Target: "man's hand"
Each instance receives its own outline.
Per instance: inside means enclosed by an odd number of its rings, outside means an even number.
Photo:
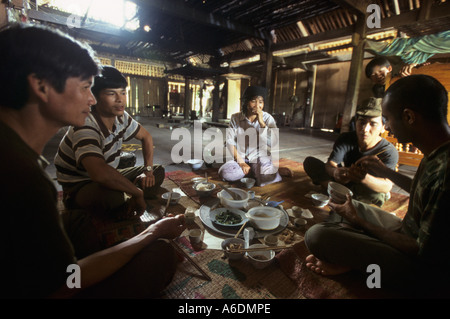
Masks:
[[[421,64],[417,64],[411,63],[413,64],[407,64],[403,65],[399,72],[400,76],[402,77],[406,77],[410,75],[411,75],[412,71],[413,68],[417,68],[423,66],[429,65],[430,63],[431,62],[426,62]]]
[[[332,210],[342,217],[353,226],[356,228],[360,228],[360,219],[357,214],[356,210],[352,202],[351,196],[347,194],[346,196],[347,198],[346,202],[343,204],[338,204],[331,201],[328,204]]]
[[[367,171],[362,167],[358,165],[352,164],[348,171],[347,170],[348,175],[347,175],[351,182],[356,183],[360,183],[363,181],[367,174]]]
[[[389,168],[376,156],[371,155],[373,156],[366,156],[356,161],[355,165],[360,167],[364,170],[371,173],[373,175],[379,176],[382,177],[386,177],[387,175],[387,170],[389,170]]]
[[[146,171],[138,176],[135,181],[135,184],[140,181],[140,184],[143,189],[151,187],[155,185],[155,178],[153,174],[153,170],[151,171]]]
[[[257,112],[257,119],[261,127],[264,128],[266,125],[263,119],[263,111],[262,109],[258,109]]]
[[[250,167],[247,163],[243,162],[239,163],[238,163],[245,175],[247,175],[250,171],[251,168]]]
[[[181,235],[186,227],[185,219],[183,214],[176,215],[175,217],[170,214],[168,216],[149,226],[148,230],[153,232],[157,238],[173,239]]]
[[[147,208],[147,204],[143,196],[143,191],[141,196],[134,196],[130,198],[128,204],[129,202],[128,208],[126,212],[122,217],[129,218],[135,216],[140,216],[144,213]]]
[[[342,184],[348,184],[346,183],[350,182],[349,173],[349,169],[345,167],[338,167],[336,168],[335,168],[333,173],[333,177],[335,180],[336,181]]]

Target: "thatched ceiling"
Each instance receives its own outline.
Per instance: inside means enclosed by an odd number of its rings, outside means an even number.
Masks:
[[[133,32],[113,28],[100,22],[82,25],[78,28],[68,28],[65,24],[67,15],[49,8],[41,7],[36,10],[32,9],[29,13],[30,18],[56,25],[77,37],[89,40],[98,52],[113,54],[135,58],[157,59],[183,64],[193,59],[200,60],[200,64],[215,64],[216,68],[221,62],[249,56],[256,53],[264,53],[269,43],[273,51],[297,48],[315,43],[352,36],[357,16],[365,16],[368,3],[378,4],[381,9],[381,29],[367,29],[368,33],[394,28],[403,35],[411,37],[428,34],[450,29],[450,2],[443,0],[374,0],[368,1],[344,0],[151,0],[133,0],[139,6],[138,15],[142,26],[149,23],[152,31],[146,32],[141,28]],[[321,57],[327,52],[312,52]]]

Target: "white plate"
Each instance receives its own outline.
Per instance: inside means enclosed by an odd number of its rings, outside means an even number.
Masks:
[[[245,212],[242,211],[238,209],[232,208],[217,208],[210,212],[210,220],[215,223],[221,226],[228,227],[235,227],[240,226],[245,223],[248,219],[245,215]],[[239,223],[233,224],[225,224],[220,222],[216,220],[216,216],[223,212],[227,212],[227,211],[235,214],[241,217],[241,221]]]

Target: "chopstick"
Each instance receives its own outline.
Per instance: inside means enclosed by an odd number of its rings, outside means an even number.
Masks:
[[[246,252],[258,251],[275,250],[279,250],[292,248],[294,246],[290,245],[292,246],[271,246],[255,248],[239,249],[232,249],[228,248],[227,251],[231,253]]]
[[[171,245],[179,252],[184,255],[184,256],[208,281],[212,281],[211,277],[198,265],[196,264],[194,260],[192,260],[190,256],[180,247],[178,245],[174,240],[170,240]]]
[[[387,151],[387,149],[383,149],[385,150],[381,151],[374,155],[375,156],[377,156]]]
[[[236,234],[234,238],[238,238],[239,235],[244,228],[247,222],[248,221],[244,222],[244,223]]]
[[[221,188],[225,190],[233,199],[234,200],[240,200],[242,199],[241,196],[228,189],[229,188],[221,184],[218,184]]]
[[[172,190],[169,194],[166,205],[164,211],[163,216],[166,216],[167,214],[167,210],[170,204],[172,196]]]
[[[383,153],[387,151],[387,149],[385,149],[381,151],[374,155],[372,156],[376,156],[376,157]],[[362,167],[362,165],[363,164],[359,163],[355,165],[358,167]]]

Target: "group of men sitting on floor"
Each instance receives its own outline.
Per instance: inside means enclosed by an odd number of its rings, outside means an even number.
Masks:
[[[88,226],[91,214],[109,214],[121,218],[138,215],[146,209],[146,199],[153,197],[164,179],[164,168],[153,163],[153,136],[125,111],[127,81],[117,69],[100,65],[91,48],[58,31],[39,26],[15,25],[0,31],[0,89],[4,98],[0,104],[0,138],[6,152],[1,155],[2,179],[8,181],[8,187],[1,192],[1,201],[5,204],[6,226],[2,235],[2,248],[4,259],[0,269],[6,275],[2,291],[3,298],[72,297],[77,298],[155,298],[170,283],[180,259],[168,240],[178,237],[186,227],[183,214],[162,218],[134,237],[112,247],[105,248],[88,241],[88,237],[95,238],[95,231]],[[332,180],[347,185],[354,193],[344,204],[329,203],[332,212],[329,219],[308,229],[304,240],[311,253],[306,260],[307,266],[313,271],[323,275],[336,275],[352,270],[366,271],[368,265],[375,264],[381,268],[382,287],[421,297],[426,295],[443,296],[440,288],[450,282],[450,263],[448,221],[450,187],[450,131],[447,121],[447,91],[435,78],[414,74],[394,83],[381,98],[371,98],[356,109],[356,130],[339,136],[326,163],[310,157],[305,160],[305,170],[316,184],[325,185]],[[219,173],[224,180],[234,181],[246,176],[255,177],[257,187],[281,181],[283,177],[293,175],[289,169],[275,166],[269,153],[261,157],[257,147],[238,145],[238,135],[252,128],[262,135],[265,129],[277,127],[273,117],[263,110],[266,91],[262,87],[250,86],[243,95],[242,111],[232,116],[227,144],[234,159],[220,166]],[[424,158],[413,180],[394,171],[398,158],[397,150],[379,135],[386,127],[402,142],[411,142],[424,153]],[[55,160],[58,182],[62,185],[67,213],[60,217],[56,206],[56,189],[45,171],[46,160],[40,155],[48,140],[61,128],[69,127],[59,147]],[[407,215],[401,220],[379,208],[388,199],[393,182],[411,193]],[[137,137],[142,143],[144,165],[117,170],[122,142]],[[79,270],[78,285],[68,284],[70,266]]]

